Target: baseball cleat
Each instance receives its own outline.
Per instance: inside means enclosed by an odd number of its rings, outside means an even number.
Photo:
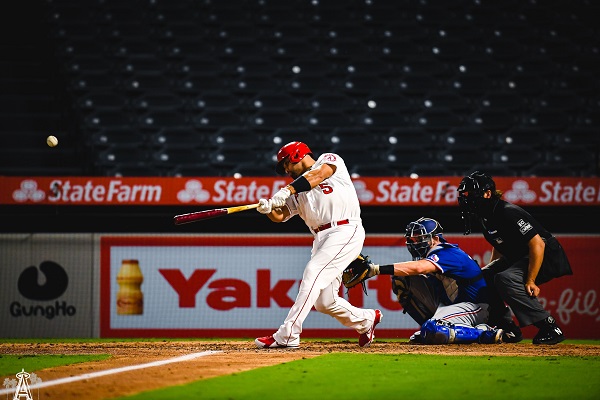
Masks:
[[[271,334],[270,336],[261,337],[255,339],[255,344],[260,348],[296,348],[299,346],[295,346],[283,345],[276,342],[276,341]]]
[[[383,316],[380,310],[376,309],[375,312],[375,318],[373,322],[372,326],[368,331],[364,333],[359,336],[359,347],[368,347],[373,341],[375,337],[374,332],[376,327],[381,321]]]
[[[505,343],[517,343],[523,340],[523,336],[521,330],[512,320],[509,324],[505,324],[500,327],[503,329],[502,341]]]
[[[412,334],[409,339],[409,344],[423,344],[425,343],[420,330]]]
[[[557,344],[565,340],[565,336],[560,328],[555,322],[554,318],[550,316],[546,318],[544,327],[540,328],[538,333],[533,339],[532,343],[536,345],[543,344],[548,345],[552,345]]]

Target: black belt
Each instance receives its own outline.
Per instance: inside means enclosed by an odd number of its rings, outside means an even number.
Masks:
[[[312,229],[315,233],[326,230],[334,226],[332,223],[329,223],[322,225]],[[335,226],[348,224],[350,220],[346,219],[344,220],[336,221]]]

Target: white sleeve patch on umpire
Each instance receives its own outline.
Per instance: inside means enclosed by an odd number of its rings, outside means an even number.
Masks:
[[[519,227],[519,229],[522,235],[526,235],[525,234],[532,229],[532,225],[522,219],[520,219],[517,223]]]

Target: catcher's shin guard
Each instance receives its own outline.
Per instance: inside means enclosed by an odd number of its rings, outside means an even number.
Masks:
[[[466,343],[498,343],[498,335],[497,330],[489,329],[480,329],[465,325],[455,324],[442,320],[438,320],[430,319],[423,324],[421,328],[421,334],[425,343],[428,344]]]

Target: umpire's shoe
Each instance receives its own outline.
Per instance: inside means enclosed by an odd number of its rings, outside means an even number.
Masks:
[[[537,335],[533,339],[532,344],[538,344],[553,345],[561,342],[565,340],[564,334],[560,328],[556,323],[555,319],[551,315],[543,320],[535,324],[540,329]]]

